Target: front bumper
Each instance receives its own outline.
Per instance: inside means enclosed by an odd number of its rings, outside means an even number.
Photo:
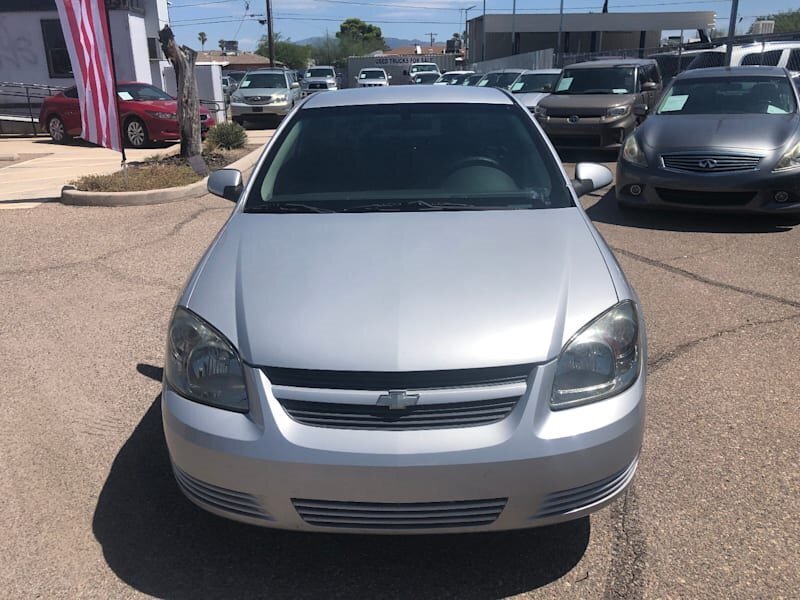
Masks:
[[[583,117],[574,122],[570,122],[569,117],[536,117],[555,147],[598,148],[617,148],[621,146],[626,136],[636,127],[637,119],[632,113],[622,117],[609,119],[604,117]]]
[[[560,411],[550,411],[548,399],[555,371],[555,361],[536,368],[514,410],[502,421],[487,425],[449,429],[400,431],[336,429],[304,425],[292,420],[276,398],[264,372],[246,367],[251,410],[245,415],[188,402],[165,385],[162,404],[164,430],[177,481],[186,496],[202,508],[225,517],[257,525],[294,530],[360,533],[443,533],[488,531],[535,527],[582,517],[609,503],[625,489],[634,476],[643,435],[645,374],[633,387],[618,396],[593,404]]]
[[[625,206],[702,211],[715,211],[733,213],[800,214],[800,170],[796,169],[776,173],[766,170],[714,174],[670,171],[659,167],[640,167],[619,159],[617,167],[616,192],[618,201]],[[780,192],[785,192],[789,198],[783,202],[777,202],[775,195]],[[641,186],[642,192],[638,195],[633,195],[630,187],[635,185]]]
[[[291,111],[292,107],[291,102],[287,101],[281,102],[276,102],[265,104],[255,104],[231,102],[230,106],[232,117],[241,117],[251,119],[256,119],[261,117],[276,116],[285,116]]]

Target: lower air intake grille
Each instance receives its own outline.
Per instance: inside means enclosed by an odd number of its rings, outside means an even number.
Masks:
[[[251,495],[212,485],[201,481],[189,475],[173,465],[173,470],[178,484],[181,489],[188,497],[201,503],[220,510],[255,519],[266,520],[272,520],[263,510],[256,499]]]
[[[489,525],[496,520],[506,505],[507,497],[498,499],[419,503],[372,503],[292,499],[294,507],[305,522],[317,526],[339,528],[364,529],[424,529],[470,527]]]
[[[755,192],[725,192],[685,190],[662,188],[655,188],[663,202],[696,206],[742,206],[747,204],[752,201],[756,194]]]
[[[595,504],[614,494],[626,486],[635,473],[637,462],[636,459],[624,470],[605,479],[583,486],[549,494],[544,500],[534,518],[543,518],[567,514]]]
[[[519,397],[505,398],[467,402],[434,404],[413,406],[402,410],[391,410],[387,406],[373,405],[360,405],[303,401],[280,399],[282,406],[295,421],[305,425],[320,427],[344,429],[399,430],[413,430],[470,427],[492,424],[505,419],[515,407]]]

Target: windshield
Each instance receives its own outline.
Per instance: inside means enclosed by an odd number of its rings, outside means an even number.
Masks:
[[[789,82],[786,78],[754,77],[731,77],[711,79],[677,81],[666,93],[657,110],[657,114],[786,114],[796,111],[795,98]]]
[[[515,72],[511,72],[509,73],[488,73],[481,78],[477,85],[481,87],[490,87],[509,88],[514,81],[519,77],[519,73]]]
[[[419,65],[413,65],[410,70],[411,74],[423,72],[438,72],[438,66],[434,64],[423,64]]]
[[[465,77],[465,75],[457,73],[451,73],[442,74],[438,79],[437,83],[444,83],[451,84],[457,80],[461,77]]]
[[[511,88],[511,92],[518,93],[543,92],[552,90],[559,77],[559,73],[553,74],[525,74],[521,76],[514,83]]]
[[[175,99],[162,90],[152,85],[140,84],[118,84],[117,89],[120,100],[155,101],[171,101]]]
[[[516,105],[450,104],[410,104],[333,107],[301,110],[281,135],[256,178],[245,208],[247,212],[364,212],[416,210],[471,210],[553,208],[572,206],[572,200],[557,162],[532,123]]]
[[[635,76],[634,67],[610,67],[608,68],[565,69],[555,88],[555,93],[560,94],[628,94],[634,92]]]
[[[461,85],[466,86],[475,86],[483,77],[483,75],[479,74],[468,75],[462,82]]]
[[[418,73],[415,77],[415,83],[431,83],[435,82],[440,77],[435,73],[424,72],[422,73]]]
[[[371,70],[367,71],[361,71],[359,75],[359,79],[385,79],[386,77],[385,73],[381,70]]]
[[[285,76],[281,73],[263,73],[259,74],[247,74],[238,87],[241,89],[248,89],[246,88],[257,89],[286,88],[287,86]]]
[[[308,78],[335,78],[335,73],[333,69],[323,68],[311,68],[306,72],[305,77]]]

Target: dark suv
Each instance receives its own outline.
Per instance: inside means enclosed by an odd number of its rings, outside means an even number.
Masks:
[[[571,147],[611,148],[620,146],[626,137],[644,118],[656,101],[662,89],[662,79],[656,61],[647,59],[603,60],[575,64],[565,68],[555,86],[553,93],[541,100],[535,111],[537,118],[555,146]]]

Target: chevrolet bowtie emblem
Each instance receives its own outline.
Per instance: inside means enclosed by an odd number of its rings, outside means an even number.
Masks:
[[[385,394],[381,395],[378,400],[377,404],[381,406],[386,406],[391,410],[403,410],[411,406],[416,405],[419,399],[419,394],[409,394],[403,390],[392,390]]]

